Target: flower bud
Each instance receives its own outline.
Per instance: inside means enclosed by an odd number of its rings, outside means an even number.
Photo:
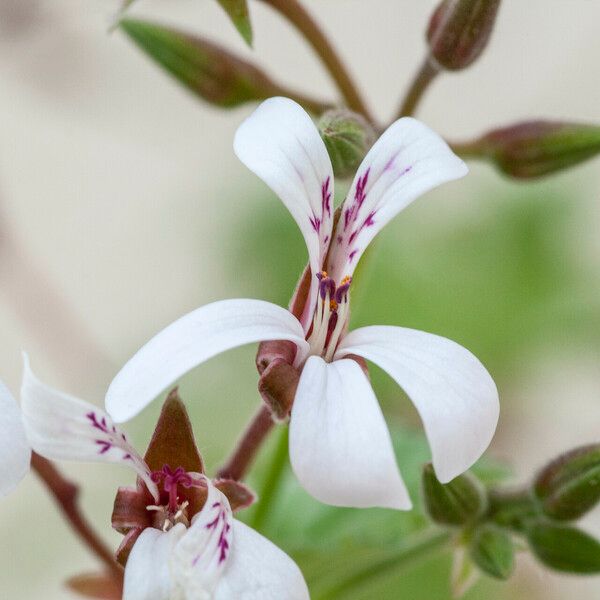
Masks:
[[[194,93],[210,103],[222,107],[233,107],[249,101],[260,100],[286,92],[271,81],[263,71],[231,53],[227,50],[202,38],[186,34],[180,31],[144,21],[124,18],[118,25],[135,43],[166,70]]]
[[[594,444],[575,449],[560,456],[545,467],[536,477],[533,487],[534,493],[539,502],[544,513],[553,519],[569,521],[578,519],[595,506],[600,500],[600,444]]]
[[[600,543],[586,533],[575,528],[541,522],[531,527],[528,532],[528,541],[531,549],[538,559],[546,566],[559,571],[574,573],[600,573]]]
[[[596,126],[545,121],[532,121],[520,123],[504,128],[493,130],[474,142],[464,146],[464,154],[490,159],[501,171],[510,176],[521,179],[540,177],[575,165],[593,157],[600,153],[600,127]],[[461,149],[460,144],[456,149],[460,153]]]
[[[247,3],[247,0],[217,0],[223,9],[228,15],[236,28],[240,34],[249,46],[252,46],[252,30]]]
[[[333,166],[334,174],[339,177],[348,177],[354,174],[366,154],[373,144],[376,138],[375,130],[363,116],[346,109],[330,110],[323,114],[318,123],[318,128],[328,151]]]
[[[478,58],[487,45],[493,28],[501,0],[443,0],[431,17],[427,32],[427,38],[430,49],[430,58],[441,68],[449,70],[458,70],[466,68]]]
[[[431,463],[424,466],[422,480],[423,495],[426,509],[432,520],[440,524],[457,526],[465,524],[478,518],[485,511],[486,505],[485,492],[481,483],[473,475],[468,472],[458,476],[447,484],[443,484],[438,481]]]
[[[504,531],[491,525],[483,525],[477,529],[471,542],[470,551],[471,558],[481,571],[488,575],[497,579],[505,580],[509,578],[514,569],[514,545],[510,536]]]

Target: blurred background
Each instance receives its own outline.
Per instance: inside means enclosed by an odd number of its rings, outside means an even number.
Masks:
[[[153,334],[186,311],[223,297],[256,297],[286,304],[306,257],[300,234],[273,194],[235,159],[232,149],[233,132],[252,106],[226,112],[201,103],[171,80],[121,34],[106,32],[118,5],[107,0],[0,0],[0,377],[18,392],[22,349],[29,351],[34,369],[45,381],[100,404],[109,381],[126,359]],[[518,483],[559,452],[600,438],[600,171],[598,160],[532,184],[509,182],[486,165],[472,164],[471,176],[428,195],[403,212],[380,236],[368,276],[353,300],[355,324],[398,324],[445,335],[468,347],[488,366],[500,388],[502,411],[498,433],[487,455],[511,469]],[[600,123],[600,80],[598,76],[600,5],[592,0],[505,0],[490,47],[471,69],[434,82],[417,116],[449,139],[468,139],[492,127],[536,117]],[[305,0],[350,66],[378,119],[389,120],[425,51],[424,28],[437,0]],[[2,597],[28,600],[73,598],[61,583],[69,576],[94,569],[95,562],[62,521],[42,487],[32,475],[0,506]],[[324,98],[336,98],[334,87],[303,40],[266,6],[250,1],[256,48],[250,52],[215,1],[209,0],[139,0],[131,11],[220,40],[261,65],[282,82]],[[218,468],[257,403],[254,347],[233,351],[194,371],[180,383],[209,470]],[[468,599],[600,599],[600,578],[553,575],[523,553],[515,576],[506,585],[485,581],[469,592]],[[401,391],[379,372],[372,373],[390,426],[401,431],[398,460],[408,481],[415,482],[427,454],[416,413]],[[130,473],[106,466],[66,465],[65,470],[83,485],[82,504],[114,547],[120,540],[108,527],[116,486],[133,482]],[[411,572],[382,580],[377,593],[349,592],[348,598],[448,599],[449,557],[441,557]],[[265,527],[292,553],[294,536],[284,528],[301,513],[308,519],[315,504],[292,488],[290,505]],[[160,406],[158,401],[127,427],[142,449],[147,442]],[[422,526],[419,515],[397,515],[398,530]],[[328,524],[337,533],[357,518],[355,511],[342,511],[343,517]],[[389,511],[369,511],[364,522],[376,523],[391,519]],[[582,525],[600,536],[598,509]],[[338,182],[338,200],[348,184]]]

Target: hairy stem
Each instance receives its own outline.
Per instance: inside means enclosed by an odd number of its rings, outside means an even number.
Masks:
[[[115,560],[113,552],[106,546],[83,516],[78,505],[78,497],[79,489],[76,484],[66,479],[51,462],[34,452],[32,456],[31,464],[32,468],[44,483],[60,508],[64,516],[83,542],[90,550],[107,568],[118,583],[122,581],[123,573],[122,569]]]
[[[350,575],[316,596],[316,600],[331,600],[344,597],[346,591],[350,590],[354,591],[380,577],[390,570],[398,572],[409,567],[416,562],[431,558],[448,546],[451,539],[451,534],[447,532],[438,532],[424,536],[420,536],[404,544],[398,549],[389,552],[382,558],[362,568],[352,569]]]
[[[244,431],[237,445],[228,461],[218,472],[217,476],[223,478],[228,478],[236,480],[243,478],[247,470],[255,457],[258,450],[272,428],[274,424],[270,411],[263,403]]]
[[[262,0],[284,16],[304,37],[316,52],[332,77],[349,108],[364,115],[368,120],[373,121],[364,102],[357,88],[337,53],[319,26],[298,0]]]
[[[429,85],[440,71],[431,60],[427,57],[414,78],[398,112],[397,117],[410,116],[415,113],[419,103]]]

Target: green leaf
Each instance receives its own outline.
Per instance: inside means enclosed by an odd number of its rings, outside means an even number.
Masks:
[[[545,467],[537,476],[534,485],[534,492],[545,514],[553,519],[566,521],[578,519],[595,506],[600,500],[600,444],[594,444],[575,449],[560,456]]]
[[[253,33],[248,11],[247,0],[218,0],[219,3],[228,15],[238,31],[249,46],[252,46]]]
[[[530,528],[528,532],[528,539],[531,550],[543,564],[555,570],[573,573],[600,573],[600,542],[581,530],[575,528],[547,523],[538,523]]]
[[[511,537],[504,531],[491,525],[483,525],[476,530],[470,546],[470,555],[475,564],[486,574],[497,579],[505,580],[508,579],[514,570],[514,546]]]
[[[422,483],[423,495],[426,509],[430,517],[437,523],[448,525],[463,525],[478,518],[484,512],[486,504],[485,491],[478,479],[468,472],[458,476],[447,484],[440,483],[436,476],[432,464],[428,463],[423,469]]]
[[[222,107],[233,107],[251,101],[261,100],[281,92],[280,88],[273,83],[264,72],[221,47],[200,37],[189,35],[183,32],[141,20],[123,19],[118,26],[145,52],[191,91],[209,103]]]

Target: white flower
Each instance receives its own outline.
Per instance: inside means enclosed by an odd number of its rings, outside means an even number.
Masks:
[[[311,119],[300,106],[288,99],[276,98],[265,101],[238,129],[233,146],[239,158],[281,198],[300,228],[307,246],[312,279],[308,300],[300,320],[281,307],[259,300],[228,300],[212,303],[185,315],[158,334],[134,355],[112,382],[106,398],[107,410],[117,422],[132,418],[169,385],[192,368],[226,350],[249,343],[272,340],[287,340],[296,344],[295,366],[302,371],[290,418],[290,455],[293,468],[303,487],[320,501],[335,505],[361,507],[378,506],[408,509],[412,505],[397,467],[389,432],[367,377],[351,354],[377,363],[408,393],[420,414],[432,449],[433,461],[438,478],[445,483],[470,467],[481,456],[494,434],[499,412],[498,392],[489,374],[474,356],[456,343],[435,335],[398,327],[366,327],[347,333],[350,282],[358,260],[378,231],[419,195],[444,182],[464,176],[468,169],[440,137],[416,120],[404,117],[390,126],[367,154],[344,201],[337,227],[333,228],[333,174],[327,151]]]
[[[113,422],[107,413],[93,405],[49,387],[35,378],[26,359],[21,395],[21,415],[15,402],[4,388],[0,388],[2,419],[0,433],[4,434],[2,441],[10,450],[1,464],[2,474],[15,473],[12,479],[3,478],[3,493],[14,486],[27,470],[23,460],[30,455],[29,446],[48,459],[111,462],[131,467],[145,484],[155,504],[148,507],[161,527],[145,527],[132,548],[125,571],[123,600],[307,600],[309,596],[305,581],[296,564],[283,552],[265,538],[233,517],[228,498],[202,473],[188,473],[180,468],[165,466],[161,472],[152,472],[142,457],[128,441],[126,436]],[[179,501],[178,486],[206,488],[206,499],[200,510],[188,521],[188,503]]]
[[[28,472],[30,467],[31,450],[27,441],[20,411],[16,401],[6,386],[0,381],[0,496],[4,496],[10,493],[18,484]]]

